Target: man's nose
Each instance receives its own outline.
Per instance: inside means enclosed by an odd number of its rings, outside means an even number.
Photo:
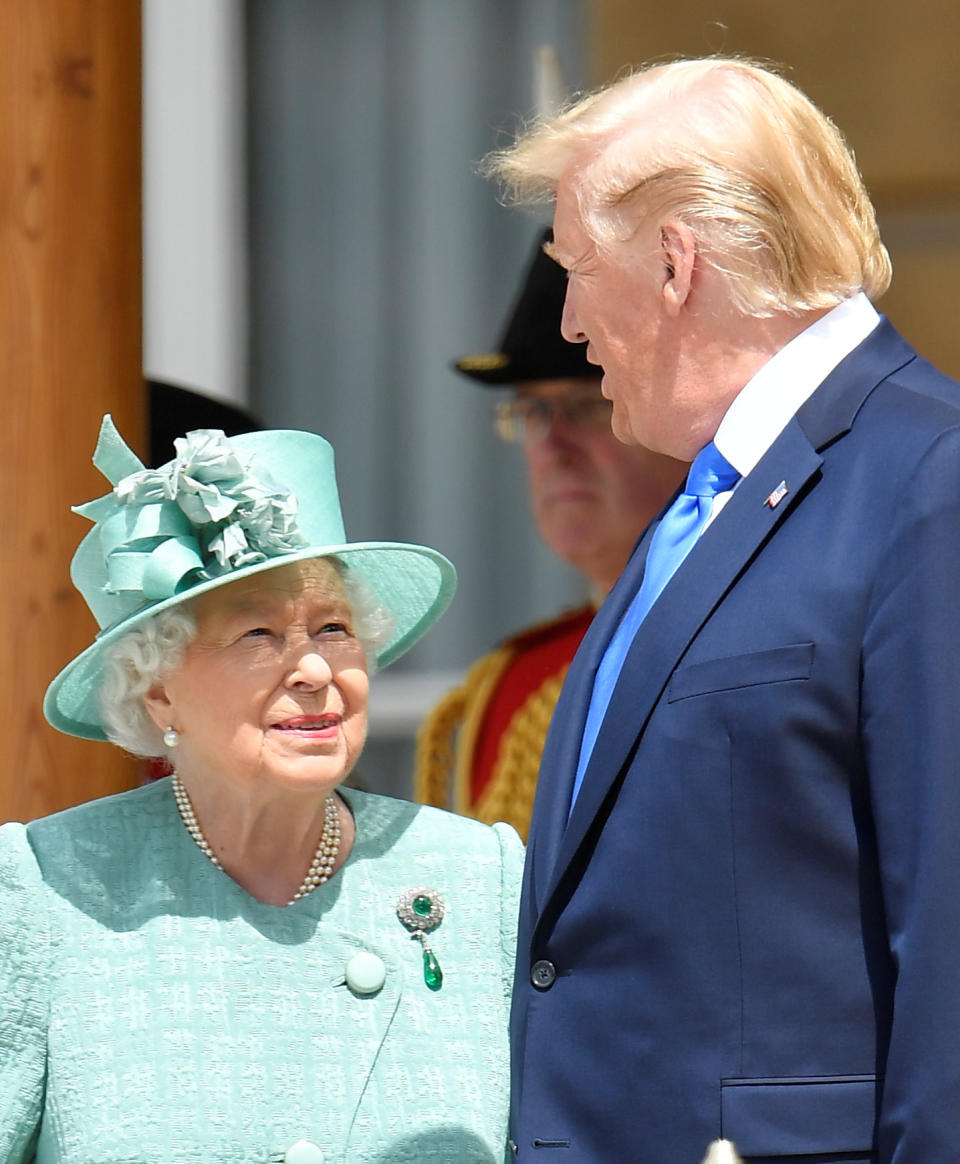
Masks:
[[[560,331],[564,339],[571,343],[581,343],[587,340],[586,334],[582,331],[572,299],[570,288],[568,283],[562,314]]]
[[[554,405],[535,429],[528,428],[528,444],[537,446],[544,451],[551,451],[555,454],[559,451],[565,453],[574,447],[579,447],[582,443],[582,429],[570,416],[567,410],[561,405]]]

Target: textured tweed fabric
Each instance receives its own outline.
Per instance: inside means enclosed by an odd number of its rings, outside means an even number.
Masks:
[[[357,840],[347,862],[334,879],[291,907],[259,904],[201,854],[179,821],[168,779],[35,822],[0,827],[0,1160],[43,1164],[280,1163],[294,1141],[309,1140],[332,1162],[499,1164],[504,1158],[509,1067],[506,1032],[522,854],[520,840],[508,826],[488,827],[436,810],[348,790],[343,793],[356,818]],[[447,914],[430,940],[445,975],[439,992],[424,983],[421,945],[401,925],[394,910],[400,893],[417,885],[437,889]],[[361,997],[345,985],[345,966],[359,950],[377,954],[386,967],[386,982],[376,995]]]

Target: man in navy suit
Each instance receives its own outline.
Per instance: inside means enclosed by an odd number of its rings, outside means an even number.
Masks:
[[[891,269],[862,180],[837,130],[792,84],[749,62],[713,58],[654,67],[620,81],[529,132],[490,163],[517,200],[555,196],[553,256],[569,273],[563,332],[601,366],[615,435],[684,461],[709,459],[710,489],[694,485],[647,530],[574,659],[546,741],[526,865],[513,1019],[514,1155],[521,1162],[698,1164],[711,1141],[732,1140],[746,1162],[936,1164],[960,1161],[960,577],[960,387],[920,358],[870,303],[887,288]],[[677,533],[691,507],[700,516],[685,543]]]

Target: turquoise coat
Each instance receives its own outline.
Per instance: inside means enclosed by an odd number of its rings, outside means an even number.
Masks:
[[[508,1074],[507,1026],[522,852],[518,836],[505,824],[492,828],[444,812],[350,790],[342,792],[356,819],[356,842],[337,876],[291,907],[260,904],[203,856],[180,822],[168,779],[31,823],[0,827],[0,1160],[60,1164],[280,1164],[291,1145],[303,1139],[317,1146],[324,1162],[501,1164],[506,1140]],[[445,976],[437,992],[424,983],[422,948],[395,916],[398,896],[417,885],[436,889],[446,904],[445,918],[429,939]],[[345,983],[345,966],[359,950],[375,953],[387,967],[383,988],[373,996],[356,995]]]

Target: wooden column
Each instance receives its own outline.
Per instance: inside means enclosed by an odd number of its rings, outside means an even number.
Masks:
[[[0,698],[4,728],[0,759],[0,819],[27,819],[130,786],[136,781],[137,766],[116,747],[64,737],[46,724],[40,708],[45,687],[54,674],[92,639],[97,627],[68,576],[69,559],[90,523],[70,513],[69,507],[104,493],[105,482],[90,462],[102,413],[110,411],[133,447],[143,450],[144,408],[141,360],[140,0],[0,0],[0,394]]]

